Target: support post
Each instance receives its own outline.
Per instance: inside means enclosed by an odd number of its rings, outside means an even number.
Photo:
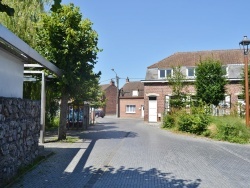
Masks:
[[[246,126],[249,127],[249,90],[248,75],[248,54],[246,53],[244,53],[244,59],[245,69],[244,67],[245,71],[245,104],[246,102],[245,107],[245,112]]]
[[[41,117],[40,122],[41,126],[40,133],[40,143],[44,143],[45,126],[45,115],[46,101],[45,86],[46,81],[45,80],[45,75],[43,70],[42,72],[42,76],[41,91]]]

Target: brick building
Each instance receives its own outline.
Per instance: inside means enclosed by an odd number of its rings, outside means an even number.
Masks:
[[[127,77],[126,82],[120,91],[119,102],[119,107],[120,117],[123,118],[144,118],[144,84],[139,81],[133,82],[129,82],[129,80]]]
[[[211,51],[183,52],[174,54],[148,67],[147,66],[146,79],[141,81],[144,83],[144,106],[145,112],[144,119],[145,121],[154,122],[160,121],[163,113],[167,112],[170,107],[170,100],[173,95],[172,90],[166,78],[168,74],[173,74],[173,67],[179,66],[181,67],[181,71],[186,77],[186,86],[182,91],[191,96],[196,94],[194,85],[195,77],[195,67],[201,60],[205,60],[206,58],[210,58],[221,61],[222,65],[226,72],[225,76],[229,82],[226,86],[226,91],[225,100],[221,102],[225,105],[229,107],[229,108],[241,101],[238,96],[242,94],[242,86],[239,82],[242,80],[241,75],[243,73],[244,61],[244,57],[242,51],[238,50],[215,50]]]
[[[104,90],[104,99],[106,100],[106,104],[103,110],[104,110],[106,116],[107,115],[115,115],[116,113],[116,103],[117,91],[117,87],[115,85],[114,81],[112,80],[111,79],[110,84],[108,84],[100,85],[102,90],[103,92]]]

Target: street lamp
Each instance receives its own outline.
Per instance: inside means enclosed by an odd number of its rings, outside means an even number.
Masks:
[[[238,44],[243,46],[244,54],[244,67],[245,83],[245,112],[246,126],[249,126],[249,93],[248,76],[248,51],[249,53],[248,45],[250,44],[250,40],[246,37],[248,36],[244,36],[243,40]]]
[[[115,72],[116,76],[117,89],[116,104],[116,116],[118,119],[119,115],[119,104],[118,106],[119,98],[119,76],[118,78],[117,74],[114,69],[110,69],[114,72]]]

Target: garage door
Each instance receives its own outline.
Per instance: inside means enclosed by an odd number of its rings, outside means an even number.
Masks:
[[[157,122],[157,102],[156,97],[149,97],[149,122]]]

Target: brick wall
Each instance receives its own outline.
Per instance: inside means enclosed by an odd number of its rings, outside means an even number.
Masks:
[[[115,115],[116,113],[116,105],[117,91],[117,87],[114,85],[110,85],[105,91],[106,105],[104,109],[105,109],[105,114],[108,115]]]
[[[170,86],[165,83],[155,83],[149,84],[151,83],[145,83],[144,86],[144,100],[145,110],[144,121],[148,121],[148,104],[149,102],[148,97],[147,95],[151,93],[151,94],[154,93],[160,95],[158,96],[157,97],[157,114],[160,113],[164,113],[165,107],[165,96],[168,95],[172,95],[172,90],[170,87]],[[239,95],[242,91],[242,87],[241,84],[237,83],[233,83],[226,85],[226,93],[231,95],[231,101],[232,105],[236,104],[238,100],[238,93]],[[183,88],[183,92],[191,94],[195,94],[195,86],[193,85],[188,85]]]
[[[230,84],[226,85],[226,90],[227,94],[230,94],[231,96],[231,103],[232,105],[237,104],[238,100],[238,95],[241,94],[242,94],[243,90],[242,91],[242,86],[241,84],[233,83],[234,84]]]
[[[130,99],[120,99],[120,117],[123,118],[141,118],[141,109],[143,105],[144,107],[144,100],[143,98],[139,99],[138,98],[134,99],[132,98]],[[136,109],[135,113],[126,113],[126,105],[136,105]]]

